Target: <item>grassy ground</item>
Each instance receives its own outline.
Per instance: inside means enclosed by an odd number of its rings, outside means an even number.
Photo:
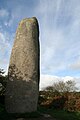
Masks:
[[[68,112],[63,110],[59,110],[49,109],[43,108],[39,108],[39,111],[46,114],[46,113],[51,115],[52,117],[57,119],[58,120],[80,120],[80,112]]]
[[[56,120],[80,120],[80,112],[69,112],[62,110],[47,109],[45,108],[39,107],[37,112],[35,112],[28,114],[30,113],[20,114],[10,114],[5,111],[4,106],[0,105],[0,120],[11,120],[19,118],[25,118],[25,120],[28,120],[28,118],[32,118],[31,119],[35,118],[35,120],[36,120],[41,117],[42,114],[48,114],[52,116],[54,118],[56,118]],[[45,119],[48,120],[48,118]]]
[[[73,113],[75,112],[71,113],[73,112],[69,113],[71,112],[67,112],[60,110],[62,111],[58,110],[51,110],[49,113],[55,118],[61,120],[80,120],[80,113],[77,112]]]

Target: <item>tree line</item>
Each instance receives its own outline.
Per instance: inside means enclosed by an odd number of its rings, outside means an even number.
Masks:
[[[40,91],[39,100],[39,105],[43,107],[45,107],[50,109],[54,108],[52,109],[60,109],[72,112],[75,111],[80,111],[80,92],[76,91],[79,89],[76,87],[76,82],[71,80],[69,80],[65,82],[64,81],[60,81],[56,82],[51,86],[46,87],[44,90]]]

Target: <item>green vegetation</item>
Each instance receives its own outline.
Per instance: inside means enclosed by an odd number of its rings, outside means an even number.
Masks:
[[[80,120],[80,112],[69,112],[62,110],[55,110],[53,109],[54,108],[48,109],[44,107],[39,107],[37,112],[28,113],[20,114],[10,114],[6,112],[4,106],[0,105],[0,120],[11,120],[17,118],[36,118],[36,120],[37,120],[37,118],[41,117],[41,114],[49,114],[54,118],[56,118],[58,120]]]
[[[6,87],[7,79],[8,76],[3,74],[5,73],[3,69],[0,69],[0,96],[3,95],[4,95]]]
[[[57,111],[59,110],[52,111],[54,110],[49,111],[49,113],[55,118],[61,120],[80,120],[80,114],[76,113],[78,112],[74,113],[74,112],[69,113],[62,110]]]
[[[46,88],[44,89],[46,90],[40,91],[39,101],[39,105],[40,105],[39,111],[46,114],[50,114],[52,117],[57,119],[58,120],[80,120],[80,92],[75,91],[78,89],[75,86],[75,82],[70,80],[71,81],[68,81],[65,83],[61,81],[56,83],[52,86],[50,86]]]
[[[70,112],[80,111],[80,92],[78,92],[76,91],[75,82],[70,80],[71,81],[65,81],[67,82],[60,81],[56,83],[55,82],[53,86],[50,86],[46,88],[44,89],[46,90],[40,91],[39,101],[39,105],[41,106],[45,106],[43,107],[49,108],[64,110]]]
[[[55,118],[61,120],[80,120],[80,113],[76,112],[68,112],[61,110],[51,110],[47,113],[49,113]]]
[[[42,107],[41,108],[40,106],[39,111],[45,114],[50,114],[52,117],[57,119],[58,120],[80,120],[80,112],[68,112],[63,110],[49,109]]]

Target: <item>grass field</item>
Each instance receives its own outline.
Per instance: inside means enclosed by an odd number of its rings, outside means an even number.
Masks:
[[[50,114],[52,117],[57,119],[58,120],[80,120],[80,112],[68,112],[63,110],[59,110],[49,109],[43,108],[39,108],[39,110],[40,112]]]
[[[39,107],[37,112],[35,112],[28,114],[30,113],[20,114],[10,114],[5,111],[4,106],[0,105],[0,120],[12,120],[14,118],[35,118],[37,120],[37,117],[38,119],[41,115],[42,114],[50,114],[52,117],[57,119],[58,120],[80,120],[80,112],[69,112],[62,110],[47,109],[45,108]]]

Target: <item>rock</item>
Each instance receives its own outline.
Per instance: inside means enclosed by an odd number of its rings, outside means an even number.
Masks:
[[[17,118],[19,119],[15,119],[18,120],[26,120],[23,118]]]
[[[6,90],[5,103],[7,112],[12,113],[18,113],[33,112],[37,110],[38,97],[39,89],[39,29],[37,19],[35,17],[31,18],[23,19],[20,23],[17,30],[15,39],[11,54],[9,67],[8,74],[8,81]]]

